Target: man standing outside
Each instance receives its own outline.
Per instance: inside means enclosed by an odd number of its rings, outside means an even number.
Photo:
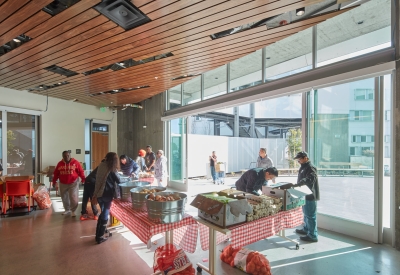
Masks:
[[[121,155],[120,158],[120,168],[123,174],[124,175],[130,177],[132,176],[135,180],[136,179],[139,177],[140,168],[136,162],[132,159],[129,157],[125,155]]]
[[[63,159],[58,163],[54,171],[53,179],[52,181],[54,187],[58,179],[60,180],[60,192],[63,205],[65,210],[62,214],[65,215],[71,213],[72,218],[76,216],[75,211],[77,209],[79,200],[78,196],[79,184],[79,177],[83,183],[85,181],[85,177],[84,172],[79,162],[75,159],[70,157],[70,153],[67,151],[63,151],[62,155]]]
[[[275,177],[278,177],[278,170],[274,167],[270,167],[266,169],[258,168],[251,169],[245,172],[239,179],[235,184],[237,190],[249,193],[256,195],[259,195],[259,191],[265,183],[266,181],[275,179]]]
[[[274,165],[272,159],[267,156],[267,152],[266,148],[260,148],[259,152],[259,156],[257,159],[257,168],[263,168],[265,169],[270,167],[274,167]],[[275,179],[273,179],[272,182],[275,183]]]
[[[152,152],[152,146],[148,145],[147,144],[146,149],[145,163],[146,165],[146,172],[153,172],[154,170],[154,166],[156,158],[155,154],[156,153]]]
[[[304,207],[303,205],[304,223],[305,223],[303,229],[296,229],[296,233],[302,234],[307,236],[300,237],[301,240],[311,242],[318,242],[317,219],[317,202],[320,198],[317,171],[316,167],[312,164],[308,157],[307,152],[303,151],[298,152],[295,158],[301,166],[299,169],[297,183],[294,187],[306,185],[313,192],[305,197],[306,201]]]
[[[215,185],[217,178],[215,166],[217,163],[217,159],[216,152],[214,151],[212,151],[212,155],[210,156],[209,157],[210,163],[210,167],[211,175],[213,179],[213,182]]]

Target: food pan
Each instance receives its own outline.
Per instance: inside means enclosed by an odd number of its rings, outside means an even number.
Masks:
[[[169,223],[178,222],[182,220],[185,212],[185,206],[187,199],[187,195],[183,193],[175,192],[159,192],[153,195],[167,196],[172,195],[177,195],[182,199],[174,201],[164,201],[166,202],[154,201],[148,200],[149,195],[146,196],[146,203],[148,214],[149,219],[155,222],[160,223]]]
[[[163,187],[159,187],[153,186],[155,187],[146,186],[144,187],[137,187],[130,189],[132,205],[132,208],[138,210],[143,210],[147,211],[146,204],[146,196],[150,193],[139,193],[145,189],[150,190],[158,190],[155,192],[161,192],[166,190],[167,189]]]
[[[126,182],[119,184],[121,196],[121,200],[131,202],[131,199],[130,190],[135,187],[139,187],[151,185],[150,184],[149,182],[139,181],[129,181],[127,182]]]

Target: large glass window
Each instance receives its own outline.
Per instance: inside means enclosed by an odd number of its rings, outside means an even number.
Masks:
[[[7,112],[7,175],[35,175],[35,163],[36,149],[35,116],[31,115]]]
[[[221,95],[226,94],[227,82],[227,72],[226,65],[222,65],[224,66],[219,67],[204,74],[204,99],[207,99]]]
[[[391,0],[374,0],[363,4],[359,7],[357,7],[342,14],[327,20],[317,25],[317,66],[322,66],[364,54],[391,46]]]
[[[180,84],[168,90],[168,101],[169,99],[168,105],[168,109],[171,110],[181,106],[182,104],[182,99],[181,88],[182,84]]]
[[[374,91],[374,79],[366,79],[358,81],[325,88],[312,92],[310,105],[311,117],[310,123],[309,146],[311,154],[311,159],[318,169],[321,199],[318,205],[318,212],[325,214],[372,225],[374,224],[374,175],[375,170],[374,141],[370,136],[374,136],[374,100],[370,100],[360,103],[354,96],[355,91],[363,90]],[[356,141],[358,145],[354,146]]]
[[[265,69],[266,77],[266,81],[270,81],[311,69],[312,67],[312,29],[310,28],[297,33],[291,36],[281,40],[266,47],[266,63]]]
[[[182,84],[183,86],[183,105],[186,105],[191,104],[197,102],[201,100],[201,75],[197,77],[192,79]]]
[[[238,59],[230,63],[230,87],[231,91],[235,91],[244,89],[253,86],[258,85],[262,83],[262,50],[258,50],[258,51]]]

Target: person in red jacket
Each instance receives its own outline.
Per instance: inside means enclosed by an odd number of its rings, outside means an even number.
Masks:
[[[72,218],[76,216],[75,211],[77,209],[79,200],[79,177],[83,183],[85,181],[85,177],[84,172],[79,162],[75,159],[70,157],[70,153],[67,151],[63,151],[62,155],[63,159],[58,163],[54,171],[53,178],[53,186],[59,178],[60,184],[60,193],[65,211],[61,214],[65,215],[71,213]]]

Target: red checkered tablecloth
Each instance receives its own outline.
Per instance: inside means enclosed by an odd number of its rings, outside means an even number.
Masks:
[[[300,207],[295,209],[287,211],[281,211],[275,215],[256,220],[254,221],[232,226],[227,229],[231,229],[231,235],[230,237],[232,246],[236,248],[240,248],[263,239],[276,235],[281,230],[288,228],[293,228],[302,224],[303,222],[303,215],[302,208]],[[200,238],[201,246],[202,250],[208,250],[209,246],[208,227],[202,224],[199,224]],[[225,240],[227,236],[218,232],[217,235],[217,244],[219,244]]]
[[[164,224],[155,223],[149,220],[147,212],[134,210],[130,202],[123,202],[119,200],[113,200],[110,211],[112,215],[116,217],[120,221],[130,230],[143,242],[148,245],[149,245],[152,236],[158,234],[173,230],[173,239],[174,243],[185,251],[190,253],[194,253],[196,249],[198,232],[198,223],[192,216],[185,214],[184,218],[179,222]]]

